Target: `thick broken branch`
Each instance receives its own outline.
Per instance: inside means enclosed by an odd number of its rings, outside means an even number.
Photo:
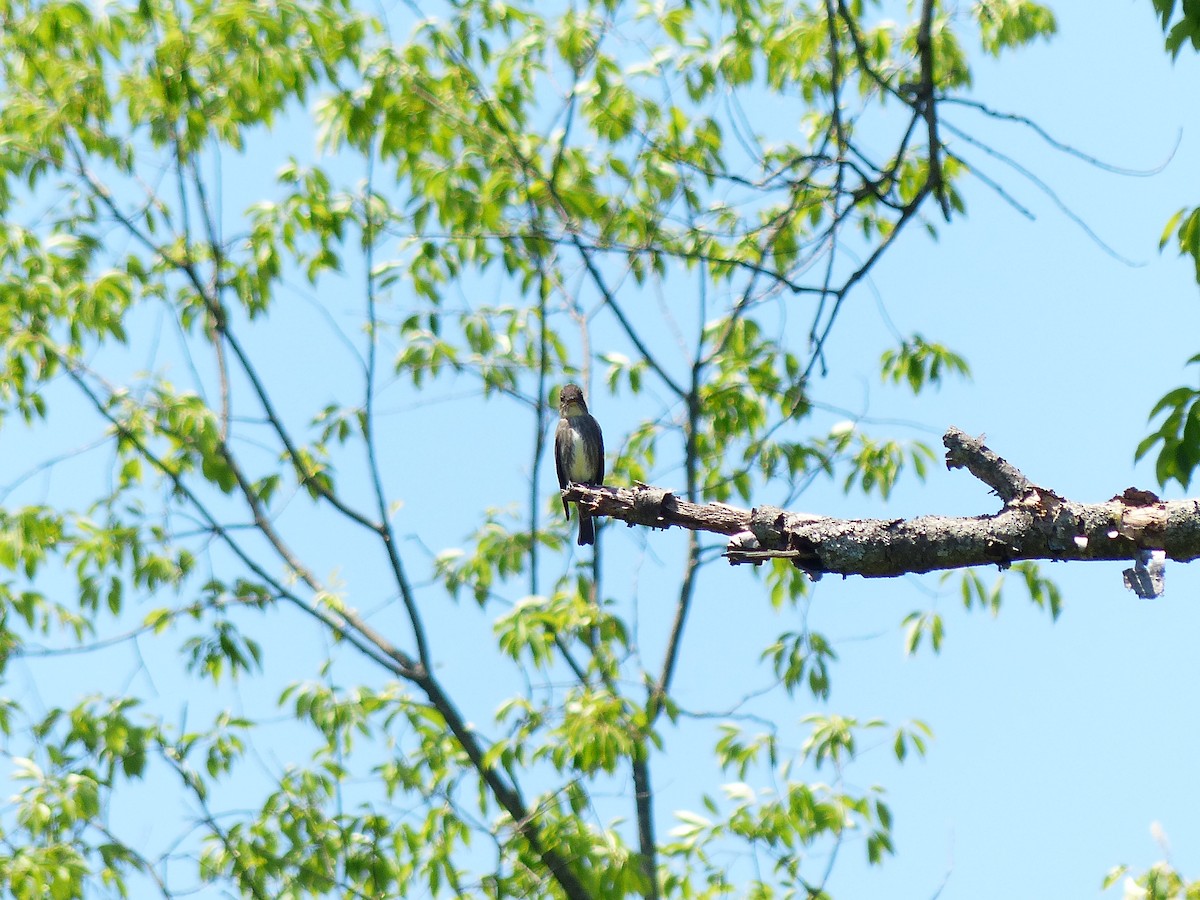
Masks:
[[[967,468],[974,476],[993,489],[1005,503],[1010,503],[1033,486],[1015,467],[982,444],[983,437],[973,438],[951,425],[942,440],[947,449],[946,464],[948,469]]]
[[[814,575],[829,573],[881,577],[990,564],[1005,566],[1019,560],[1140,560],[1146,551],[1162,550],[1167,558],[1185,562],[1200,557],[1200,500],[1161,501],[1152,493],[1131,488],[1106,502],[1089,504],[1065,500],[1051,490],[1033,484],[1016,468],[958,429],[950,428],[944,437],[948,468],[965,468],[994,490],[1005,503],[998,513],[973,517],[924,516],[908,520],[846,519],[790,512],[771,507],[744,509],[718,503],[694,504],[681,500],[669,491],[642,485],[632,488],[569,486],[563,498],[581,503],[594,514],[658,528],[675,526],[733,536],[726,553],[731,563],[759,563],[769,558],[785,558]]]

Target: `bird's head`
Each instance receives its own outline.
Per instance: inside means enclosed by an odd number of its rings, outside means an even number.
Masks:
[[[582,390],[577,384],[569,383],[562,387],[559,394],[559,402],[560,414],[565,417],[587,415],[587,408]]]

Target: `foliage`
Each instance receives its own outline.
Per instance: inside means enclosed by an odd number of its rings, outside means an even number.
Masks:
[[[1111,889],[1119,882],[1123,882],[1124,891],[1123,896],[1132,900],[1194,900],[1200,896],[1200,882],[1188,882],[1168,863],[1164,861],[1156,864],[1136,878],[1128,877],[1128,867],[1123,865],[1115,867],[1107,874],[1103,881],[1103,889]]]
[[[1156,474],[1160,484],[1164,486],[1173,479],[1186,489],[1200,460],[1200,407],[1195,402],[1200,393],[1186,385],[1171,390],[1158,400],[1148,417],[1152,420],[1161,413],[1167,413],[1158,429],[1143,440],[1137,448],[1136,458],[1140,459],[1157,445]],[[1152,0],[1166,35],[1166,48],[1177,57],[1185,41],[1190,41],[1193,49],[1200,50],[1200,8],[1195,3],[1184,2],[1180,11],[1180,18],[1173,23],[1177,5],[1176,0]],[[1174,241],[1181,255],[1191,257],[1195,264],[1195,278],[1200,284],[1200,208],[1185,208],[1177,211],[1167,222],[1159,243],[1160,251]],[[1186,361],[1189,366],[1200,361],[1199,354]]]
[[[1179,5],[1177,0],[1152,0],[1153,5],[1159,16],[1162,27],[1166,36],[1166,49],[1176,58],[1186,42],[1190,42],[1193,49],[1200,50],[1200,10],[1194,2],[1184,0],[1178,20],[1175,19],[1176,10]]]
[[[932,0],[898,23],[872,2],[518,3],[466,0],[413,12],[411,35],[338,2],[0,2],[0,403],[23,449],[0,516],[1,660],[36,669],[45,704],[4,699],[0,719],[16,792],[1,822],[0,886],[16,897],[194,893],[255,896],[826,896],[827,858],[852,839],[872,865],[892,853],[892,813],[881,793],[846,778],[866,733],[884,734],[895,759],[925,753],[928,729],[821,713],[745,736],[738,718],[707,731],[708,710],[683,710],[675,693],[688,610],[715,555],[692,534],[673,584],[655,596],[668,628],[660,665],[643,652],[633,597],[611,592],[597,566],[566,566],[567,532],[536,473],[516,498],[490,482],[496,460],[510,451],[541,473],[555,385],[604,361],[609,395],[629,402],[628,433],[609,431],[613,482],[678,476],[689,500],[799,494],[818,477],[886,498],[903,471],[925,474],[930,448],[819,419],[815,376],[829,369],[826,342],[852,293],[910,224],[951,220],[972,161],[940,140],[939,109],[970,87],[969,44],[995,55],[1054,32],[1050,11],[1023,0],[977,2],[970,17]],[[668,735],[684,732],[738,779],[675,811],[670,835],[651,808]],[[837,654],[823,634],[789,628],[763,648],[773,691],[827,699]],[[954,351],[916,334],[883,357],[881,377],[919,392],[968,367]],[[805,576],[783,565],[765,576],[769,601],[786,610],[807,604]],[[124,799],[150,795],[149,820],[128,821]],[[1030,594],[1056,611],[1056,594],[1029,569]]]
[[[1200,390],[1184,385],[1171,390],[1156,403],[1150,414],[1151,419],[1162,413],[1166,414],[1157,430],[1142,441],[1136,450],[1136,458],[1140,459],[1152,450],[1156,444],[1161,444],[1156,462],[1156,474],[1160,484],[1164,485],[1172,479],[1186,489],[1200,460],[1200,399]],[[1189,365],[1200,364],[1200,354],[1188,360]]]

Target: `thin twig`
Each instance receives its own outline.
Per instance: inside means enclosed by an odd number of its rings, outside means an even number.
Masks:
[[[1121,254],[1102,239],[1087,223],[1082,217],[1068,206],[1048,184],[1026,167],[1013,158],[945,121],[942,125],[950,132],[990,156],[1007,165],[1032,184],[1058,208],[1065,216],[1085,233],[1104,253],[1130,267],[1139,267],[1145,264],[1130,259]]]
[[[939,102],[973,109],[990,118],[1018,124],[1030,129],[1050,147],[1080,160],[1095,168],[1114,174],[1136,177],[1148,177],[1162,172],[1175,156],[1182,139],[1182,131],[1177,133],[1175,144],[1162,163],[1147,169],[1138,169],[1118,166],[1104,161],[1073,146],[1055,138],[1033,119],[1022,115],[996,110],[979,101],[957,96],[944,96],[939,98]]]
[[[374,259],[375,227],[373,215],[373,197],[372,182],[374,167],[374,152],[368,155],[364,213],[367,309],[368,319],[368,353],[364,402],[363,431],[368,460],[368,468],[377,505],[378,523],[372,527],[382,540],[388,560],[410,623],[417,649],[417,656],[423,668],[428,672],[432,665],[425,626],[412,588],[398,551],[397,542],[388,511],[374,431],[374,408],[378,334],[377,301],[375,290]]]

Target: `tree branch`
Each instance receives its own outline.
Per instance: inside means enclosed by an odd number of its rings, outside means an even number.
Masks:
[[[933,0],[923,0],[920,21],[916,40],[919,58],[921,80],[918,90],[919,106],[927,123],[929,181],[942,209],[945,220],[950,221],[951,209],[943,178],[940,158],[941,146],[938,134],[938,126],[934,88],[934,54],[932,38]]]
[[[1037,485],[974,438],[952,427],[944,434],[948,468],[965,468],[995,491],[1004,502],[1000,512],[972,517],[924,516],[912,519],[841,519],[762,506],[749,510],[718,503],[688,503],[667,490],[643,485],[632,488],[569,486],[563,498],[580,503],[593,514],[657,528],[678,527],[732,536],[725,554],[732,564],[761,562],[782,557],[817,577],[824,573],[884,577],[982,565],[1007,566],[1019,560],[1139,560],[1148,551],[1162,551],[1164,556],[1183,563],[1200,557],[1200,500],[1162,501],[1151,492],[1129,488],[1106,502],[1089,504],[1066,500],[1052,490]]]

